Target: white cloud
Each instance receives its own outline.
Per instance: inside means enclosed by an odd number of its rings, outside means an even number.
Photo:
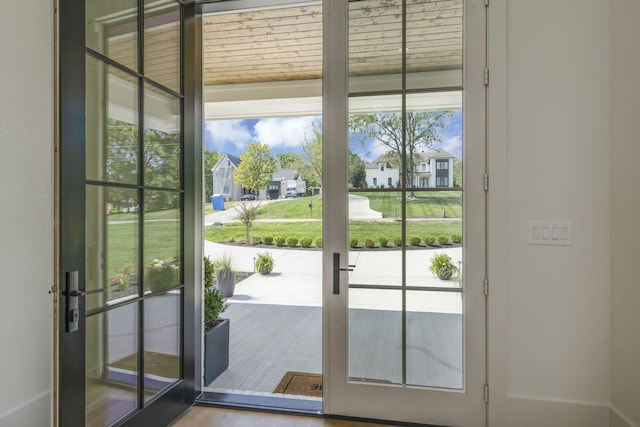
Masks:
[[[256,140],[268,145],[272,149],[276,147],[299,147],[305,140],[305,138],[310,139],[311,135],[312,124],[318,120],[313,117],[287,117],[285,118],[277,118],[261,119],[255,124],[254,128]]]
[[[209,121],[205,122],[205,131],[210,134],[211,138],[219,148],[227,144],[231,144],[243,151],[247,144],[254,141],[255,139],[248,128],[242,124],[242,120],[225,120],[223,121]]]
[[[435,148],[441,148],[450,153],[454,155],[460,159],[462,159],[462,140],[461,136],[458,135],[447,138],[439,147],[433,147]]]

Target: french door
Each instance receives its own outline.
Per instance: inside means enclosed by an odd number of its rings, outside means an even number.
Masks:
[[[483,0],[401,0],[393,2],[367,0],[359,1],[325,1],[324,88],[323,96],[324,172],[323,186],[325,243],[323,265],[325,314],[324,409],[326,413],[440,425],[479,426],[486,425],[485,267],[485,192],[483,181],[485,166],[485,5]],[[452,275],[443,279],[429,269],[435,256],[445,257]],[[367,165],[353,164],[354,153],[369,158]],[[368,217],[355,206],[365,201],[372,216]]]
[[[201,157],[195,117],[194,77],[185,73],[184,63],[194,63],[194,3],[170,0],[59,0],[58,16],[59,40],[59,82],[58,233],[59,285],[58,425],[66,426],[166,425],[191,404],[199,387],[200,369],[195,369],[199,344],[193,337],[199,336],[195,310],[199,307],[201,254],[196,254],[196,228],[201,196],[198,161]]]

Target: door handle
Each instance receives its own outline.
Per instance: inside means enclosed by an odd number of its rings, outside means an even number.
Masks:
[[[85,292],[79,290],[79,272],[77,271],[66,272],[66,289],[65,293],[66,301],[66,332],[70,333],[78,330],[79,318],[79,304],[78,297],[86,295]]]
[[[340,253],[333,253],[333,294],[338,295],[340,292],[340,271],[352,271],[357,266],[353,265],[348,265],[348,268],[340,268]]]

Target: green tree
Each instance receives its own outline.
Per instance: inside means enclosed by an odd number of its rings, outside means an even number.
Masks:
[[[315,123],[314,123],[311,130],[312,134],[311,138],[306,137],[301,149],[300,159],[301,159],[298,171],[302,179],[306,181],[308,190],[312,187],[320,187],[322,184],[322,133]]]
[[[300,156],[295,153],[280,153],[276,154],[276,158],[279,165],[281,169],[293,169],[299,164],[300,160]]]
[[[349,152],[348,172],[349,176],[348,178],[351,188],[359,189],[366,188],[366,164],[358,155],[350,151]]]
[[[257,195],[260,189],[266,188],[273,178],[273,174],[276,170],[276,162],[272,155],[268,146],[259,142],[255,142],[248,145],[247,149],[240,157],[240,164],[234,174],[234,181],[238,183],[252,192]]]
[[[456,187],[462,187],[462,178],[463,162],[462,160],[454,159],[453,168],[453,186]]]
[[[205,203],[209,203],[213,194],[213,174],[212,169],[221,157],[221,154],[216,151],[205,148],[204,151],[204,181],[205,193],[204,195],[205,199]]]
[[[139,154],[139,135],[137,126],[123,121],[113,119],[109,119],[107,125],[107,142],[104,168],[105,174],[104,179],[110,182],[114,182],[132,184],[136,184],[138,180],[139,164],[138,166]],[[128,206],[130,203],[129,199],[132,193],[131,190],[118,187],[110,187],[108,193],[108,202],[112,204],[116,208],[123,206]],[[134,204],[139,203],[135,200]]]
[[[153,187],[180,188],[180,169],[181,147],[179,133],[170,133],[153,129],[145,129],[143,164],[145,185]],[[175,194],[165,191],[145,191],[145,210],[154,211],[177,208]]]
[[[360,134],[362,145],[370,138],[375,140],[379,146],[387,148],[392,158],[392,162],[398,167],[402,164],[402,154],[406,146],[406,173],[401,174],[407,187],[413,187],[414,175],[416,171],[417,155],[421,149],[430,150],[435,144],[441,141],[440,131],[444,126],[444,119],[451,116],[454,112],[448,111],[428,111],[426,112],[412,112],[406,113],[406,140],[403,148],[403,122],[401,113],[382,113],[353,115],[349,117],[349,129],[355,134]]]
[[[249,242],[250,240],[250,233],[253,223],[256,219],[260,212],[259,213],[260,204],[243,203],[235,209],[238,211],[238,219],[245,225],[246,237],[246,241]]]

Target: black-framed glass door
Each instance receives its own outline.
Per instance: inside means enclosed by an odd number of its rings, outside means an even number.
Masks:
[[[193,4],[176,0],[61,0],[59,11],[59,158],[58,171],[60,320],[58,421],[61,426],[166,425],[192,402],[199,384],[194,368],[198,353],[196,312],[200,273],[196,269],[195,239],[196,213],[191,207],[198,193],[197,136],[195,122],[185,125],[185,117],[194,118],[194,77],[185,78],[184,63],[194,59]]]

